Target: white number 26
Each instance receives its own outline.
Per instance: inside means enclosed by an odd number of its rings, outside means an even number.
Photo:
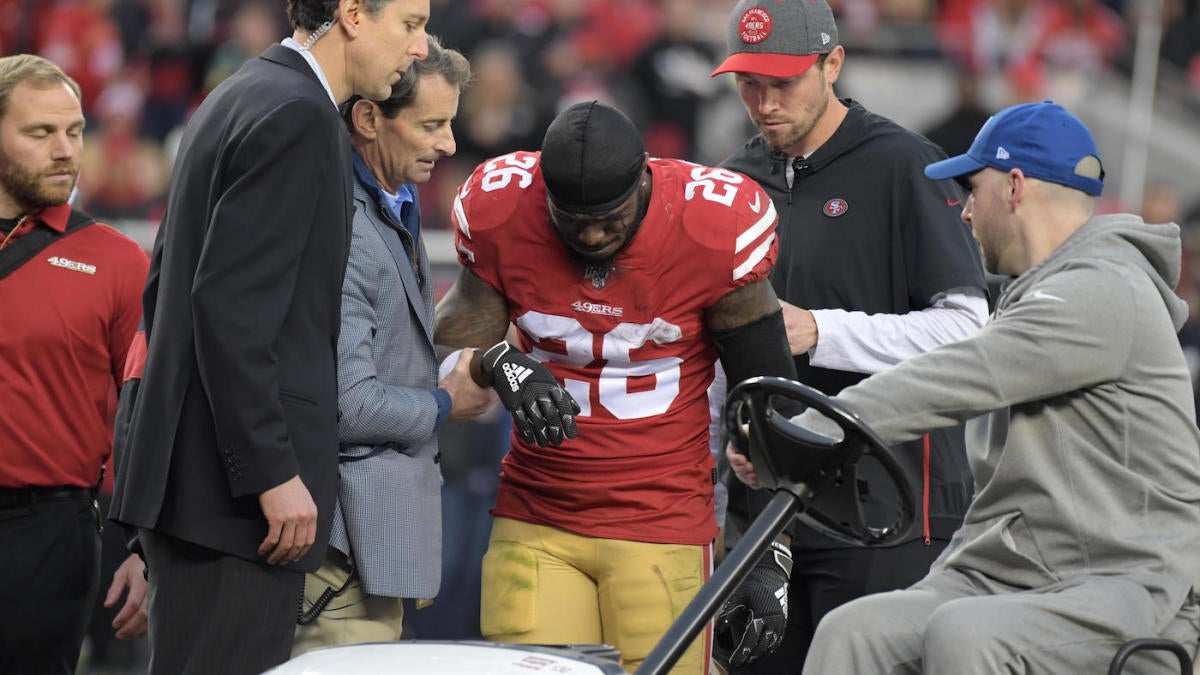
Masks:
[[[597,341],[598,335],[584,328],[576,319],[531,311],[518,318],[517,323],[526,333],[565,345],[566,354],[548,351],[534,344],[531,353],[538,360],[558,362],[582,369],[597,359],[606,361],[597,378],[591,377],[586,380],[567,378],[563,385],[580,405],[582,417],[593,415],[591,394],[593,386],[597,388],[597,399],[600,405],[618,419],[638,419],[665,413],[679,394],[682,359],[674,356],[634,361],[630,352],[648,343],[667,344],[681,339],[682,333],[679,327],[657,318],[650,324],[620,323]],[[631,379],[653,377],[653,387],[638,391],[630,391]]]
[[[732,205],[738,189],[738,185],[744,182],[744,176],[725,169],[698,166],[692,170],[690,175],[692,180],[685,185],[685,199],[690,200],[695,196],[696,188],[702,188],[702,195],[704,199],[720,203],[728,207]],[[721,192],[718,192],[718,183],[721,183]]]

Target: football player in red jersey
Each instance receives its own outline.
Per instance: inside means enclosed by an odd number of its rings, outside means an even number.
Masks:
[[[481,630],[490,640],[526,643],[609,643],[622,651],[626,668],[635,669],[709,576],[712,566],[715,467],[709,448],[709,388],[719,356],[730,383],[758,375],[795,376],[778,301],[767,278],[776,257],[776,209],[758,184],[738,173],[677,160],[648,158],[635,126],[617,109],[591,100],[565,109],[548,128],[541,152],[517,152],[482,163],[459,191],[453,214],[461,273],[437,309],[435,342],[462,347],[485,347],[503,338],[511,323],[516,326],[517,351],[544,365],[578,404],[577,436],[546,447],[517,432],[504,463],[489,548],[483,562]],[[707,673],[711,648],[711,629],[685,652],[674,673]],[[786,587],[791,558],[772,550],[753,571]]]

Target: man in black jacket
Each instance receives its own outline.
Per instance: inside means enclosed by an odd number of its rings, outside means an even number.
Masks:
[[[987,308],[977,244],[959,218],[962,196],[953,181],[931,182],[922,175],[923,166],[946,156],[931,142],[833,92],[845,58],[830,7],[823,0],[784,3],[744,0],[732,10],[728,35],[729,57],[713,74],[732,72],[748,113],[760,132],[721,166],[752,176],[768,191],[779,213],[780,258],[770,277],[784,308],[786,326],[800,381],[832,394],[910,356],[971,334],[986,321]],[[960,426],[904,445],[899,450],[920,500],[921,525],[912,539],[887,549],[849,548],[799,523],[788,531],[795,561],[786,605],[775,594],[756,592],[749,583],[735,595],[718,626],[718,637],[734,648],[730,663],[743,667],[768,651],[786,622],[784,641],[777,653],[743,671],[753,673],[795,672],[803,661],[816,624],[828,610],[864,594],[906,586],[922,577],[961,521],[972,490]],[[730,485],[729,521],[735,529],[755,514],[758,499],[735,480]],[[886,508],[888,480],[868,474],[868,510]],[[761,626],[744,635],[757,618]],[[741,604],[752,612],[734,611]]]

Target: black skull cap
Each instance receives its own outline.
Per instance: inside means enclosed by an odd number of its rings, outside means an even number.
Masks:
[[[641,135],[630,119],[615,107],[593,100],[574,104],[562,111],[548,127],[542,145],[540,163],[549,198],[557,208],[567,212],[585,215],[604,213],[615,209],[630,196],[639,184],[646,155]]]

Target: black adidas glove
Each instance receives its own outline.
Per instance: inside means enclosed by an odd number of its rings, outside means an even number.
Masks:
[[[781,543],[775,541],[721,609],[715,625],[715,638],[718,649],[728,654],[729,665],[734,668],[741,668],[771,653],[782,643],[787,623],[787,594],[792,565],[791,552]]]
[[[546,367],[526,354],[513,348],[506,342],[500,342],[483,353],[481,364],[483,373],[505,407],[511,412],[517,432],[524,441],[542,447],[561,444],[565,438],[576,438],[577,430],[574,416],[580,412],[580,407],[570,394],[561,387]]]

